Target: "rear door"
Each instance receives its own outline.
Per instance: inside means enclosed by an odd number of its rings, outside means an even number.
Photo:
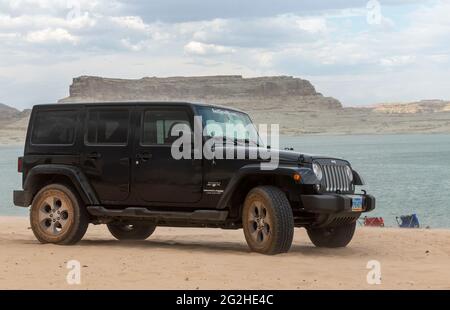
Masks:
[[[82,157],[82,166],[85,173],[89,179],[97,194],[101,202],[105,204],[112,204],[124,202],[129,197],[130,191],[130,160],[132,144],[132,130],[130,125],[133,106],[90,106],[86,108],[85,132],[84,137],[84,151]]]
[[[193,128],[193,114],[189,106],[150,106],[137,108],[140,121],[139,131],[136,135],[135,152],[133,163],[133,189],[142,201],[154,203],[192,203],[200,200],[202,193],[202,160],[188,159],[173,159],[171,152],[172,143],[179,137],[171,137],[171,129],[178,124],[183,124]]]

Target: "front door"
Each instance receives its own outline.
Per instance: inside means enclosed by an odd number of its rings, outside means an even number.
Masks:
[[[132,188],[143,201],[158,203],[192,203],[200,200],[202,193],[202,160],[188,159],[174,159],[171,152],[172,144],[177,138],[171,135],[172,129],[179,124],[183,124],[193,128],[193,117],[192,110],[186,106],[151,106],[139,108],[140,125],[139,132],[136,136]]]
[[[84,145],[84,151],[81,159],[83,170],[89,179],[101,202],[105,204],[111,204],[123,202],[127,199],[130,193],[130,160],[132,144],[130,122],[133,106],[122,106],[108,107],[94,106],[87,108],[86,115]]]

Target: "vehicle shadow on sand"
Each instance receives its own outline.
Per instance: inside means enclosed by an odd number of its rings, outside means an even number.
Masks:
[[[106,240],[91,240],[87,239],[80,242],[76,247],[121,247],[125,249],[141,249],[158,250],[162,249],[167,250],[206,253],[224,253],[247,254],[252,253],[245,242],[231,242],[204,240],[195,241],[173,240],[174,239],[162,240],[128,241]],[[357,255],[358,256],[370,254],[370,248],[358,247],[350,245],[345,248],[333,248],[335,249],[318,248],[309,243],[293,243],[290,251],[286,254],[280,254],[283,255],[298,254],[315,256],[319,255],[324,257],[331,256],[348,257]]]

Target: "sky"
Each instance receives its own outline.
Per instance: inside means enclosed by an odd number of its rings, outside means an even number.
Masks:
[[[22,109],[30,107],[35,104],[53,102],[67,96],[73,76],[89,75],[120,78],[137,78],[152,76],[242,75],[246,77],[274,75],[288,75],[310,80],[320,93],[337,98],[346,106],[356,106],[387,102],[407,102],[425,99],[450,99],[450,0],[337,0],[329,1],[307,0],[177,0],[0,0],[0,102]]]

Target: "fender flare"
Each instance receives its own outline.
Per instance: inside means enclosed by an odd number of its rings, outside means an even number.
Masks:
[[[352,169],[353,175],[354,185],[365,185],[365,182],[363,178],[357,171],[353,170]]]
[[[300,184],[309,185],[318,184],[320,182],[315,175],[312,169],[305,167],[287,166],[279,166],[275,169],[271,170],[262,170],[260,164],[250,164],[240,168],[234,175],[229,182],[222,195],[218,203],[217,208],[220,209],[224,209],[227,207],[230,200],[233,194],[243,179],[248,176],[257,174],[262,175],[293,176],[295,173],[300,174],[301,178]]]
[[[30,191],[33,187],[33,183],[34,183],[37,177],[44,175],[59,175],[63,176],[68,177],[80,195],[82,200],[87,204],[92,205],[99,205],[100,202],[95,192],[84,173],[78,168],[73,166],[68,165],[56,164],[42,164],[34,167],[29,171],[25,180],[23,188],[27,192],[31,195],[27,195],[28,201],[25,203],[31,204],[31,200],[33,199],[32,194]]]

